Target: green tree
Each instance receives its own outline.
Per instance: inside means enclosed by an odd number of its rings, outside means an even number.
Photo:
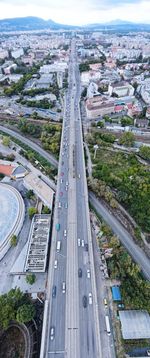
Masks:
[[[36,279],[36,278],[35,274],[30,273],[26,275],[26,282],[30,284],[31,285],[35,283]]]
[[[37,213],[37,209],[35,207],[31,207],[29,208],[28,209],[28,214],[30,219],[32,219],[35,214]]]
[[[123,127],[132,125],[133,123],[133,119],[128,117],[125,117],[121,118],[121,124]]]
[[[143,145],[140,147],[139,154],[145,159],[150,160],[150,147]]]
[[[3,136],[2,140],[2,144],[5,146],[10,146],[10,143],[11,141],[9,136]]]
[[[45,207],[42,209],[42,214],[50,214],[51,211],[50,210],[47,206],[43,206]]]
[[[33,190],[28,190],[26,194],[26,198],[28,199],[32,199],[34,197],[34,193]]]
[[[23,305],[18,308],[16,317],[17,321],[21,323],[25,323],[30,321],[34,318],[35,314],[35,309],[33,305],[31,304],[25,304]]]
[[[135,137],[133,133],[131,132],[127,132],[123,133],[119,141],[119,143],[127,147],[132,147],[134,145]]]
[[[11,246],[15,247],[17,244],[17,236],[15,235],[14,234],[11,238],[10,242]]]

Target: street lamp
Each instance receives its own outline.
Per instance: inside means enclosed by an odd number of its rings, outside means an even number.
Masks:
[[[95,149],[94,156],[94,160],[96,157],[96,153],[98,148],[99,148],[97,144],[95,145],[94,146],[94,151]]]

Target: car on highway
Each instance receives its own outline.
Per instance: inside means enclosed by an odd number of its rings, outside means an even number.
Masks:
[[[58,208],[61,208],[61,202],[58,203]]]
[[[108,299],[104,298],[104,304],[107,309],[108,304],[107,306],[107,300]]]
[[[70,185],[69,184],[67,180],[66,182],[66,186]]]
[[[50,329],[50,339],[53,340],[54,340],[55,334],[55,329],[53,325]]]
[[[64,172],[61,172],[61,176],[64,176]]]
[[[82,277],[82,269],[80,267],[78,270],[78,277]]]
[[[68,186],[66,186],[65,190],[66,188],[66,192],[68,190]]]
[[[56,259],[54,263],[54,268],[57,269],[58,265],[58,261]]]
[[[93,302],[92,293],[89,293],[89,304],[90,306]]]
[[[66,202],[65,204],[65,208],[67,209],[68,208],[68,204]]]
[[[67,230],[65,228],[64,233],[64,237],[68,236],[67,235]]]
[[[90,269],[87,269],[87,278],[90,278],[91,276]]]
[[[89,252],[88,251],[88,243],[85,243],[85,251]]]
[[[61,190],[60,195],[61,196],[63,196],[63,192]]]
[[[80,248],[81,245],[81,241],[79,237],[78,239],[78,245]]]
[[[81,245],[83,248],[84,246],[84,240],[82,238]]]
[[[60,183],[61,181],[61,185],[63,183],[63,179],[61,177]]]
[[[60,223],[56,223],[55,227],[57,232],[58,231],[60,230]]]
[[[56,285],[53,285],[52,292],[52,297],[55,298],[56,296]]]
[[[66,291],[66,283],[64,281],[62,284],[62,293],[65,293]]]
[[[85,296],[84,294],[82,301],[84,309],[85,308],[86,308],[88,303],[87,298],[86,294]]]

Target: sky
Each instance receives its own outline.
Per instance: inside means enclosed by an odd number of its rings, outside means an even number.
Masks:
[[[92,23],[99,23],[108,22],[117,19],[125,20],[135,22],[146,23],[150,23],[150,0],[0,0],[0,19],[7,18],[27,16],[36,16],[41,17],[44,19],[52,19],[52,20],[63,24],[82,25]]]

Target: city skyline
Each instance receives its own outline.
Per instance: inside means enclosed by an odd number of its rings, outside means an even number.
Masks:
[[[76,25],[83,25],[93,23],[103,23],[111,21],[116,19],[127,20],[132,22],[141,23],[150,23],[149,16],[150,6],[150,2],[147,0],[128,0],[124,1],[118,0],[82,0],[82,2],[78,0],[64,0],[62,5],[62,0],[43,0],[42,3],[38,0],[24,1],[26,0],[0,0],[0,9],[1,7],[0,19],[17,17],[26,16],[36,16],[41,17],[44,19],[52,19],[52,20],[63,24]],[[135,5],[136,7],[136,13],[135,10]]]

